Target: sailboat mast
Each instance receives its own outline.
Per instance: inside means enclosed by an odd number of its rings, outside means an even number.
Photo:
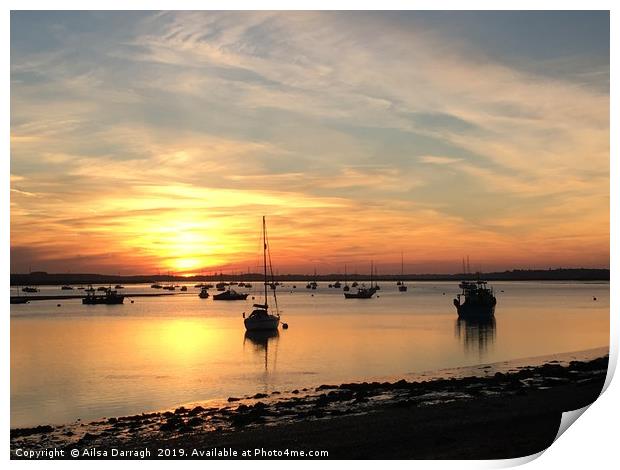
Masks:
[[[265,301],[265,305],[267,305],[267,268],[266,261],[267,263],[266,256],[267,245],[266,240],[266,232],[265,217],[264,215],[262,219],[263,225],[263,245],[264,251],[263,249],[264,267],[264,287]]]

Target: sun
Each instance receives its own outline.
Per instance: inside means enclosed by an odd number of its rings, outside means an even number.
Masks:
[[[178,258],[171,260],[171,263],[170,263],[175,270],[184,271],[190,270],[199,267],[201,263],[199,259],[193,258]]]

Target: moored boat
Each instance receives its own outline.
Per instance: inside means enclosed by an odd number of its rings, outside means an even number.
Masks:
[[[488,286],[486,281],[479,280],[475,281],[464,281],[459,284],[462,291],[453,301],[459,317],[467,319],[488,319],[494,317],[495,307],[497,302],[492,288]]]
[[[199,292],[199,297],[204,299],[209,297],[208,289],[204,286],[201,289],[200,294]]]
[[[82,298],[82,303],[85,304],[123,304],[124,300],[124,296],[117,293],[117,291],[110,288],[106,288],[105,294],[101,295],[97,295],[92,287],[86,291],[87,295]]]
[[[229,288],[229,289],[222,292],[213,296],[213,300],[225,300],[229,301],[238,300],[245,300],[249,294],[247,293],[240,293],[234,290]]]
[[[262,225],[263,223],[263,241],[264,293],[264,304],[253,304],[254,309],[250,315],[246,318],[245,313],[243,314],[244,320],[244,325],[247,331],[270,331],[277,330],[280,322],[280,316],[277,309],[277,304],[276,289],[272,289],[276,311],[275,315],[269,312],[268,297],[268,287],[269,283],[267,275],[267,253],[268,245],[267,241],[265,217],[263,216]],[[270,262],[270,268],[271,276],[273,279],[273,270]]]

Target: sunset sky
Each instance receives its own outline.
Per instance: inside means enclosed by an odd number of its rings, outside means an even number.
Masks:
[[[396,12],[374,13],[332,12],[13,12],[11,16],[11,271],[86,272],[133,274],[255,271],[260,256],[260,217],[266,214],[275,268],[281,273],[330,273],[345,270],[366,273],[371,259],[378,263],[380,273],[399,272],[402,251],[407,272],[460,272],[462,256],[470,256],[472,269],[495,270],[526,268],[609,267],[609,16],[607,12]]]

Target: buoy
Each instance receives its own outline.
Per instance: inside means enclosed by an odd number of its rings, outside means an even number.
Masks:
[[[598,299],[595,297],[593,297],[593,300],[595,301]]]
[[[132,305],[134,302],[134,300],[131,300]]]
[[[282,326],[283,329],[288,329],[288,325],[287,323],[283,323]]]
[[[61,307],[61,304],[57,304],[57,307]]]

